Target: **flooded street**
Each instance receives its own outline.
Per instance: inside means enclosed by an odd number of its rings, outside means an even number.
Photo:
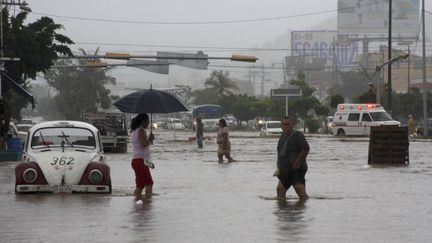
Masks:
[[[130,165],[131,149],[125,154],[107,154],[107,161],[110,166],[113,190],[112,195],[78,194],[44,194],[14,195],[14,168],[17,162],[0,162],[0,242],[252,242],[277,242],[281,241],[304,242],[428,242],[432,237],[430,227],[432,223],[432,160],[431,141],[410,141],[410,166],[367,166],[368,138],[339,139],[325,135],[306,136],[312,150],[308,157],[309,170],[306,176],[308,193],[312,198],[302,205],[291,187],[286,201],[274,200],[277,179],[271,176],[275,169],[277,138],[260,138],[258,132],[231,132],[232,156],[239,162],[217,164],[216,141],[206,141],[203,150],[198,150],[195,143],[187,141],[193,132],[178,132],[156,131],[156,140],[151,152],[156,168],[151,171],[155,182],[154,191],[157,195],[140,206],[135,205],[132,194],[134,189],[134,174]]]

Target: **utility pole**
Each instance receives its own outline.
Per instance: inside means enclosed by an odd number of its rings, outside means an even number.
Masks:
[[[1,55],[0,66],[0,102],[4,102],[2,100],[2,76],[4,69],[4,64],[3,57],[4,59],[3,40],[3,13],[2,15],[3,9],[3,4],[2,0],[0,0],[0,36],[1,34],[0,41],[0,51]]]
[[[389,0],[389,9],[388,24],[389,22],[388,29],[388,62],[389,60],[388,69],[388,79],[387,83],[388,91],[387,89],[388,103],[388,110],[391,115],[392,113],[392,81],[391,70],[392,70],[390,61],[392,58],[392,0]]]
[[[422,96],[423,100],[423,116],[424,132],[424,136],[427,137],[428,136],[427,115],[428,117],[427,110],[427,105],[426,78],[426,56],[425,35],[425,2],[426,1],[422,0],[422,52],[423,58],[422,56],[423,62],[422,70],[423,76],[423,92]]]
[[[364,68],[365,66],[368,71],[369,67],[369,40],[365,37],[363,40],[363,62]]]
[[[264,78],[265,80],[264,73],[264,64],[262,64],[261,77],[262,78],[261,83],[261,97],[264,97]]]
[[[407,75],[407,93],[409,93],[410,87],[410,67],[411,69],[410,64],[410,58],[408,58],[407,61],[408,70]],[[408,45],[408,53],[410,56],[410,45]]]

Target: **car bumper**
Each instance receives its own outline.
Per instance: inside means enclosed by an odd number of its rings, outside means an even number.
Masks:
[[[67,192],[88,193],[110,193],[110,187],[105,185],[70,185],[70,186],[72,190]],[[51,185],[16,185],[16,192],[20,193],[35,192],[59,192]]]

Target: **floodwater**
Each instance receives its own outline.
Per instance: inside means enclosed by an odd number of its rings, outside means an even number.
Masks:
[[[371,167],[367,165],[368,138],[340,139],[329,136],[307,136],[311,149],[308,159],[307,189],[311,199],[302,204],[290,188],[287,201],[274,200],[277,179],[272,177],[275,167],[277,138],[260,138],[257,132],[231,132],[232,156],[239,162],[217,164],[216,145],[214,141],[206,141],[203,150],[198,150],[195,143],[186,141],[193,132],[156,131],[157,136],[152,152],[156,168],[152,171],[155,196],[140,206],[135,205],[132,194],[134,187],[134,175],[130,165],[131,154],[107,154],[107,161],[111,167],[113,195],[59,194],[14,195],[14,168],[17,162],[0,162],[0,242],[287,242],[429,242],[432,237],[431,227],[432,223],[432,153],[430,141],[410,141],[410,166],[381,166]]]

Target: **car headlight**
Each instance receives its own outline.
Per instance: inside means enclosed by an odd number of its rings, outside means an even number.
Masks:
[[[90,171],[89,176],[88,178],[91,183],[96,184],[102,181],[103,176],[101,171],[97,169],[94,169]]]
[[[25,170],[23,174],[23,178],[26,183],[32,183],[36,181],[38,175],[36,170],[32,168],[29,168]]]

